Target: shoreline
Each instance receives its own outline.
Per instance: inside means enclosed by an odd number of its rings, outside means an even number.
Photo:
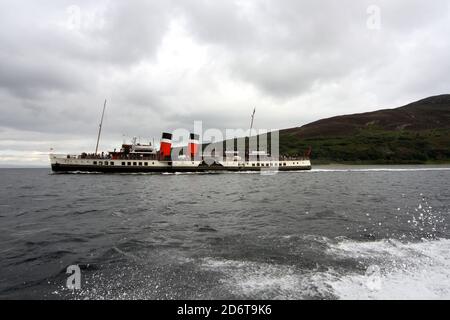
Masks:
[[[446,168],[450,168],[450,162],[440,162],[418,163],[391,163],[357,162],[329,162],[315,161],[311,161],[312,165],[312,169],[319,167],[343,167],[341,168],[350,167],[375,167],[379,168],[386,167],[413,167]],[[0,164],[0,170],[15,169],[22,169],[26,170],[33,169],[47,169],[51,170],[50,166],[43,165],[41,166],[12,166],[8,165],[2,166]]]
[[[380,160],[372,161],[342,161],[320,160],[315,160],[311,160],[312,165],[369,165],[390,165],[394,166],[401,165],[430,165],[428,166],[435,165],[450,165],[450,160],[440,161],[415,161],[415,160],[396,162],[392,162]]]

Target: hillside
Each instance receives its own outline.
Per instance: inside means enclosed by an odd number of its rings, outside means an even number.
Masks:
[[[438,162],[450,162],[450,95],[441,95],[424,99],[396,109],[388,109],[359,114],[347,115],[324,119],[296,128],[280,130],[280,154],[297,154],[311,146],[313,150],[312,158],[317,163],[337,162],[384,163],[415,163]]]

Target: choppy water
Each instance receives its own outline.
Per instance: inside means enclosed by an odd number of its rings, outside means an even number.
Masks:
[[[0,298],[91,299],[241,299],[361,299],[450,298],[450,169],[423,167],[322,167],[312,171],[261,175],[256,173],[144,175],[50,174],[48,169],[0,169]],[[65,288],[67,265],[80,264],[82,276],[82,290],[73,292]]]

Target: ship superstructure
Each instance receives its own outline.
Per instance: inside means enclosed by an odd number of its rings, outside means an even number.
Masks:
[[[236,150],[214,150],[211,154],[203,153],[203,145],[199,145],[199,134],[190,133],[187,147],[181,148],[172,148],[172,133],[163,132],[158,151],[152,143],[140,144],[135,137],[130,144],[123,143],[119,151],[115,150],[107,153],[98,153],[98,147],[106,103],[105,99],[95,153],[83,153],[79,155],[56,154],[50,153],[51,168],[55,172],[97,172],[114,173],[161,172],[200,172],[223,171],[280,171],[311,170],[311,163],[309,157],[311,150],[307,151],[303,156],[273,156],[265,150],[251,150],[247,146],[243,152]],[[252,115],[252,128],[255,110]]]
[[[301,157],[293,157],[281,156],[276,159],[272,159],[269,154],[264,151],[256,151],[246,152],[242,155],[237,151],[225,151],[219,157],[216,153],[212,156],[199,155],[200,146],[197,135],[191,134],[190,141],[187,147],[187,154],[180,154],[174,158],[172,152],[172,134],[163,132],[160,149],[156,150],[152,144],[140,144],[135,141],[131,144],[123,144],[120,151],[113,151],[106,154],[84,153],[77,155],[50,154],[50,158],[52,170],[56,172],[154,172],[196,172],[219,171],[245,171],[278,170],[282,171],[295,170],[308,170],[312,168],[308,155]]]

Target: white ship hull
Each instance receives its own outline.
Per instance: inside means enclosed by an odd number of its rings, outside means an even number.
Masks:
[[[309,159],[298,160],[258,161],[219,161],[209,164],[198,160],[194,161],[186,160],[170,161],[127,159],[84,159],[74,156],[50,154],[51,167],[54,172],[94,172],[117,173],[158,172],[196,172],[219,171],[284,171],[311,170],[311,163]]]

